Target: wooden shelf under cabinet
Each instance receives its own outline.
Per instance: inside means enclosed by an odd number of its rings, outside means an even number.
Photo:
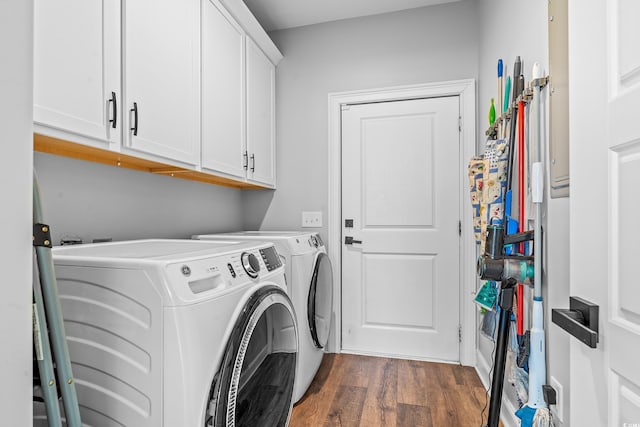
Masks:
[[[34,150],[40,152],[119,167],[168,176],[222,186],[243,189],[259,189],[264,187],[241,181],[237,181],[227,178],[162,163],[143,159],[120,153],[75,143],[39,134],[34,134]]]

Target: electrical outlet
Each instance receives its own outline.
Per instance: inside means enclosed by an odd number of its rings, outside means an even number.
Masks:
[[[555,412],[555,415],[560,422],[563,422],[563,410],[564,406],[563,391],[563,387],[560,383],[555,377],[551,376],[550,379],[550,385],[555,389],[556,393],[556,405],[551,406],[551,410]]]
[[[322,227],[322,212],[302,212],[302,228],[318,228]]]

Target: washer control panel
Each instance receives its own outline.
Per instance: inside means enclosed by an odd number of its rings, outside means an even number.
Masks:
[[[235,252],[221,256],[213,256],[208,258],[192,259],[168,264],[166,268],[171,283],[175,289],[175,295],[184,301],[194,301],[205,297],[212,291],[223,291],[245,283],[249,280],[253,281],[260,280],[260,277],[284,266],[278,253],[273,245],[264,245],[261,247]]]
[[[274,246],[270,246],[259,251],[262,258],[267,269],[267,271],[271,271],[282,266],[282,262]]]

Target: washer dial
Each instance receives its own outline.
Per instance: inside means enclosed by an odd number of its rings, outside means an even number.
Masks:
[[[250,276],[248,277],[254,278],[258,277],[258,273],[260,270],[260,266],[258,258],[252,253],[244,252],[241,256],[241,263],[245,272]]]

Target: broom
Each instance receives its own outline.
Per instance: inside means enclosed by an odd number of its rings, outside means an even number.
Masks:
[[[536,106],[537,123],[536,142],[536,161],[532,166],[531,194],[535,209],[534,244],[534,287],[532,321],[532,326],[530,333],[529,374],[528,402],[515,413],[521,420],[521,427],[548,427],[552,425],[550,412],[543,396],[543,386],[546,380],[545,340],[543,303],[541,286],[542,282],[542,233],[541,220],[543,196],[543,170],[541,139],[541,132],[540,85],[536,84],[534,95],[534,102]],[[536,62],[533,67],[532,75],[534,80],[542,77],[540,65]]]

